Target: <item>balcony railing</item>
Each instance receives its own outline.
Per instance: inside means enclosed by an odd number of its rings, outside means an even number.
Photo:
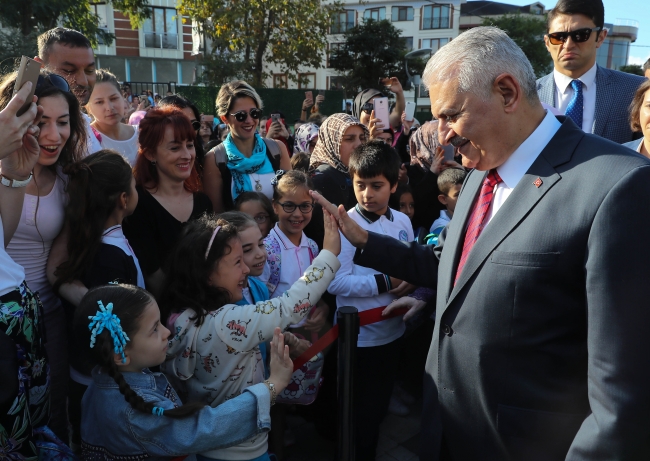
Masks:
[[[145,32],[145,47],[148,48],[171,49],[178,49],[178,34],[172,33],[165,33]]]

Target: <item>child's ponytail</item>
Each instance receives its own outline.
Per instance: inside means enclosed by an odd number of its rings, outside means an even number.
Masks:
[[[117,152],[110,150],[101,150],[71,165],[64,170],[69,177],[67,189],[69,203],[66,209],[66,225],[68,229],[68,251],[69,259],[56,269],[57,282],[55,284],[55,291],[62,284],[79,278],[89,269],[101,244],[101,237],[107,220],[117,205],[117,200],[122,193],[130,194],[133,175],[131,168],[126,159]]]
[[[78,349],[82,355],[86,355],[93,365],[98,365],[117,383],[120,392],[131,406],[138,411],[154,415],[181,418],[195,413],[205,407],[204,403],[197,402],[170,409],[156,408],[152,402],[147,402],[131,388],[115,363],[114,359],[115,349],[114,338],[117,332],[105,328],[96,336],[89,328],[89,319],[99,314],[99,310],[112,304],[109,315],[114,315],[119,321],[119,327],[129,337],[134,337],[140,327],[139,320],[147,306],[154,301],[153,297],[145,290],[135,286],[119,284],[102,286],[92,289],[84,297],[75,313],[74,328]],[[94,344],[89,350],[88,345],[93,343],[94,337]]]

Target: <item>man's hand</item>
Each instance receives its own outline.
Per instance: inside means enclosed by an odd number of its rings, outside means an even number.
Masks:
[[[338,208],[323,197],[322,195],[315,191],[309,191],[312,198],[328,212],[336,222],[340,230],[350,243],[357,248],[364,248],[368,239],[368,232],[362,228],[354,221],[348,215],[343,205],[339,205]]]
[[[32,138],[37,138],[39,133],[38,124],[43,110],[34,103],[38,100],[34,96],[33,103],[28,110],[19,117],[15,116],[23,105],[30,92],[32,86],[32,82],[26,82],[0,113],[0,140],[2,140],[0,147],[0,159],[4,158],[18,150],[27,139],[30,143]],[[31,138],[25,138],[26,133]],[[6,168],[3,164],[3,174]]]
[[[413,292],[417,287],[414,285],[407,282],[398,280],[399,284],[392,286],[396,287],[389,291],[389,293],[393,294],[399,297],[405,296]],[[391,283],[393,283],[393,279],[391,276]]]
[[[395,300],[386,307],[382,312],[382,316],[385,316],[397,309],[405,307],[409,309],[407,313],[402,317],[405,322],[413,317],[426,306],[426,302],[407,296],[400,298]]]

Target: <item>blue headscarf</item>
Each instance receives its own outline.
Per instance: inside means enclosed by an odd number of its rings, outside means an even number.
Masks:
[[[273,167],[266,154],[266,145],[260,135],[256,133],[253,151],[251,156],[247,158],[237,148],[232,139],[232,135],[230,133],[223,143],[227,154],[227,166],[231,173],[232,177],[232,197],[234,201],[241,193],[247,191],[254,191],[249,175],[254,173],[261,174],[274,173]]]

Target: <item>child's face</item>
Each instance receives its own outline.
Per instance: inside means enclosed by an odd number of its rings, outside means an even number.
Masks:
[[[245,213],[254,218],[257,223],[263,238],[265,238],[269,233],[272,227],[272,219],[262,206],[262,203],[256,200],[250,200],[241,204],[238,211]]]
[[[250,271],[243,259],[243,253],[242,244],[238,237],[228,242],[231,251],[219,260],[209,277],[208,284],[227,290],[230,294],[230,302],[235,303],[243,298],[242,290],[245,285],[246,277]]]
[[[414,200],[412,195],[410,192],[406,192],[401,195],[399,202],[399,211],[405,214],[412,220],[415,212],[414,206]]]
[[[293,237],[301,238],[303,230],[311,219],[313,208],[313,201],[306,187],[297,187],[296,189],[287,191],[278,201],[274,200],[273,204],[274,210],[279,219],[278,223],[280,228],[289,238]],[[311,207],[309,212],[303,213],[298,206]],[[285,211],[284,207],[289,209],[293,206],[295,209],[290,212]]]
[[[447,195],[439,195],[440,202],[446,205],[447,211],[453,213],[455,209],[460,191],[463,184],[458,184],[453,186],[452,186]]]
[[[258,276],[262,274],[267,258],[267,254],[263,239],[258,226],[252,226],[242,231],[238,232],[239,237],[242,245],[244,262],[250,270],[249,276]]]
[[[115,355],[120,358],[118,365],[123,372],[140,372],[143,368],[147,368],[159,365],[165,361],[170,332],[160,321],[160,311],[156,301],[152,299],[150,303],[145,308],[139,320],[139,326],[138,331],[134,334],[130,334],[130,340],[127,344],[125,351],[127,361],[125,365],[121,363],[121,356]]]
[[[360,206],[367,211],[382,215],[386,213],[388,206],[390,195],[396,191],[397,184],[391,186],[388,180],[382,175],[377,176],[370,178],[361,178],[354,173],[353,181],[353,185],[356,198]]]

